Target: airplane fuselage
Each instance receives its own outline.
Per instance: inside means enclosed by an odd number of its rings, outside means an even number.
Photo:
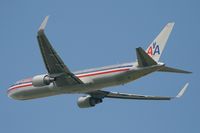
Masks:
[[[68,85],[62,86],[57,87],[55,83],[56,82],[53,82],[48,85],[38,87],[34,86],[32,82],[32,78],[27,79],[16,82],[15,84],[8,89],[8,96],[14,98],[14,99],[23,100],[32,99],[50,96],[61,94],[72,93],[89,93],[93,91],[100,90],[104,88],[118,85],[122,85],[135,80],[146,75],[159,70],[165,65],[163,63],[159,63],[156,65],[145,67],[138,67],[138,66],[137,62],[131,62],[133,63],[128,63],[117,65],[108,66],[99,68],[91,69],[80,71],[74,72],[75,76],[79,78],[84,84]]]

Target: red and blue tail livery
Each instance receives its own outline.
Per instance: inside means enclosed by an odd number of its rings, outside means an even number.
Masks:
[[[173,21],[172,23],[168,23],[163,29],[149,46],[146,51],[148,54],[150,56],[156,61],[158,62],[161,55],[166,45],[167,41],[174,26],[174,25]]]
[[[156,54],[160,55],[160,50],[159,45],[155,44],[157,43],[155,41],[152,46],[150,46],[147,50],[147,54],[151,56],[156,55]]]

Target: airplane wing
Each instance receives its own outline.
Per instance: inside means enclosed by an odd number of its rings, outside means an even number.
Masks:
[[[68,85],[75,84],[82,84],[82,81],[72,73],[70,71],[59,56],[53,48],[50,43],[44,32],[44,30],[48,20],[48,16],[46,16],[39,29],[37,37],[40,49],[43,59],[44,63],[50,77],[55,77],[56,79],[55,83],[56,83],[57,86],[62,86],[68,84]]]
[[[178,95],[174,97],[162,96],[156,96],[144,95],[134,94],[122,93],[114,92],[102,91],[100,90],[90,93],[91,96],[95,98],[111,98],[126,99],[144,100],[170,100],[174,98],[179,98],[183,95],[187,88],[189,84],[190,83],[186,83],[185,85],[178,94]]]

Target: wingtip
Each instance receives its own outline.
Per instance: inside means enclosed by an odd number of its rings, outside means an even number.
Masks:
[[[182,97],[189,85],[189,83],[186,83],[182,89],[181,90],[176,97],[177,98],[178,98]]]
[[[170,22],[166,25],[172,27],[175,25],[175,22]]]
[[[194,72],[188,71],[187,70],[186,74],[192,74]]]
[[[49,14],[48,16],[46,16],[39,28],[38,32],[44,31],[45,28],[47,24],[49,18]]]
[[[137,47],[136,50],[138,50],[142,49],[142,47]]]

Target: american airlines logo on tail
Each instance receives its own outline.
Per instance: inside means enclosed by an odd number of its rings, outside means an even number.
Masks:
[[[156,54],[160,55],[160,49],[158,44],[155,43],[157,42],[153,42],[153,44],[148,48],[147,53],[148,55],[153,56],[151,55],[156,55]]]

